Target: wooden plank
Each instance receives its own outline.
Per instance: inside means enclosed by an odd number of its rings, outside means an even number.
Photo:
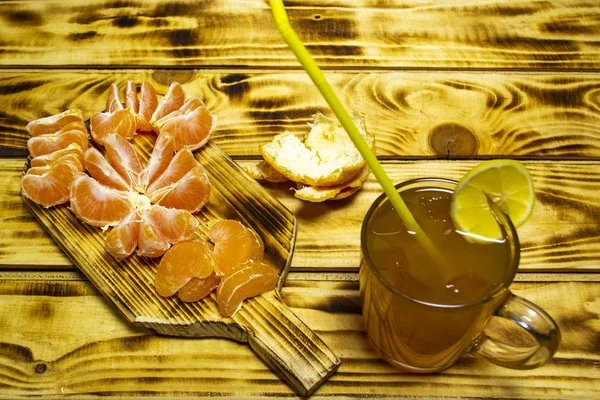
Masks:
[[[552,161],[528,161],[524,163],[532,174],[536,188],[537,202],[530,220],[518,229],[522,247],[520,271],[535,272],[589,272],[600,271],[600,195],[597,190],[600,171],[600,162]],[[266,190],[293,212],[298,220],[298,232],[291,270],[300,271],[356,271],[360,261],[359,235],[361,221],[371,203],[382,192],[372,175],[362,189],[355,195],[345,200],[322,203],[309,203],[295,198],[288,184],[264,184]],[[0,159],[0,186],[7,189],[0,195],[1,213],[5,223],[0,226],[0,269],[31,265],[40,268],[57,268],[71,265],[59,249],[44,233],[24,206],[19,193],[19,183],[23,159]],[[396,182],[418,177],[433,176],[457,179],[475,165],[475,161],[431,161],[398,161],[385,163],[385,169]],[[242,166],[250,165],[256,161],[238,160]],[[44,255],[32,254],[31,248],[39,249]]]
[[[523,158],[600,158],[600,80],[597,74],[575,74],[395,72],[372,72],[368,73],[327,73],[328,78],[346,105],[365,114],[367,128],[376,138],[376,152],[380,157],[441,158],[481,158],[503,156]],[[301,135],[305,135],[316,111],[332,116],[324,100],[304,73],[290,72],[215,72],[191,70],[160,70],[102,71],[72,70],[46,71],[42,70],[10,71],[0,71],[0,148],[25,149],[29,135],[24,129],[28,121],[72,108],[81,108],[86,118],[104,109],[108,87],[113,81],[123,85],[128,78],[140,83],[148,79],[162,95],[174,79],[182,83],[188,95],[199,95],[217,117],[217,128],[211,137],[230,156],[259,156],[259,146],[285,130]]]
[[[404,0],[386,1],[317,0],[313,1],[286,1],[291,24],[321,65],[326,67],[369,68],[438,68],[597,69],[600,65],[600,57],[597,20],[598,3],[589,0],[542,2],[534,0],[459,1],[439,0],[425,2]],[[10,66],[118,66],[289,67],[298,68],[298,64],[277,33],[267,2],[259,0],[228,1],[218,0],[208,2],[144,0],[131,1],[75,0],[70,2],[25,0],[16,2],[8,1],[0,3],[0,13],[3,17],[0,26],[0,64]]]
[[[147,395],[173,398],[188,396],[208,397],[215,394],[234,397],[293,396],[293,392],[284,384],[244,346],[232,341],[206,338],[194,340],[153,335],[147,330],[130,325],[85,281],[40,278],[38,279],[0,280],[0,397],[59,397],[70,394],[79,398],[106,395],[121,397]],[[600,375],[600,287],[597,283],[575,282],[521,282],[513,284],[513,291],[543,307],[554,317],[562,331],[562,342],[554,359],[544,367],[531,371],[508,370],[468,356],[453,367],[437,375],[413,375],[401,373],[376,357],[363,330],[357,281],[292,280],[288,279],[282,291],[282,298],[309,327],[317,332],[334,351],[341,355],[342,363],[337,373],[316,392],[313,398],[379,397],[444,398],[459,395],[471,398],[560,399],[598,398]]]

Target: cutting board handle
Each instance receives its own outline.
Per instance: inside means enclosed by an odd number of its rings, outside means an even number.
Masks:
[[[271,291],[260,296],[246,300],[240,311],[234,316],[234,320],[247,328],[248,342],[253,351],[258,355],[283,379],[299,394],[303,396],[309,396],[336,371],[340,364],[340,360],[315,333],[302,322],[281,300],[275,291]]]

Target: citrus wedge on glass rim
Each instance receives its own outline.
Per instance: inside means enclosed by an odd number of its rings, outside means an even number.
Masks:
[[[501,229],[490,207],[489,201],[491,201],[508,216],[515,227],[523,225],[531,215],[535,201],[535,194],[531,176],[523,164],[514,160],[491,160],[479,164],[468,172],[458,183],[452,197],[451,210],[451,217],[456,227],[468,241],[482,243],[498,240],[503,236]]]

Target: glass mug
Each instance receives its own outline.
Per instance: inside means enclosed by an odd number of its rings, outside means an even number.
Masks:
[[[536,305],[511,293],[508,287],[513,281],[519,262],[520,244],[514,227],[506,215],[493,206],[495,217],[502,229],[503,237],[484,244],[467,241],[454,227],[449,215],[451,195],[457,182],[438,178],[424,178],[400,183],[396,187],[421,227],[441,252],[446,262],[444,275],[431,268],[431,260],[414,238],[414,232],[407,231],[384,194],[378,197],[368,211],[362,225],[361,238],[360,296],[363,316],[367,333],[378,354],[387,361],[405,371],[420,373],[434,373],[448,368],[465,354],[471,354],[505,367],[520,369],[536,368],[546,363],[554,354],[560,342],[560,332],[552,318]],[[504,318],[529,333],[527,343],[508,343],[488,336],[493,316]]]

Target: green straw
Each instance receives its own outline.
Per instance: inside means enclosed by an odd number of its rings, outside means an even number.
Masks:
[[[284,40],[296,56],[342,125],[362,156],[379,183],[408,230],[415,232],[415,237],[439,268],[441,274],[448,276],[448,269],[443,267],[447,265],[446,261],[428,237],[422,230],[399,194],[388,176],[353,121],[351,117],[327,81],[324,75],[293,29],[290,25],[282,0],[269,0],[271,9],[278,29]]]

